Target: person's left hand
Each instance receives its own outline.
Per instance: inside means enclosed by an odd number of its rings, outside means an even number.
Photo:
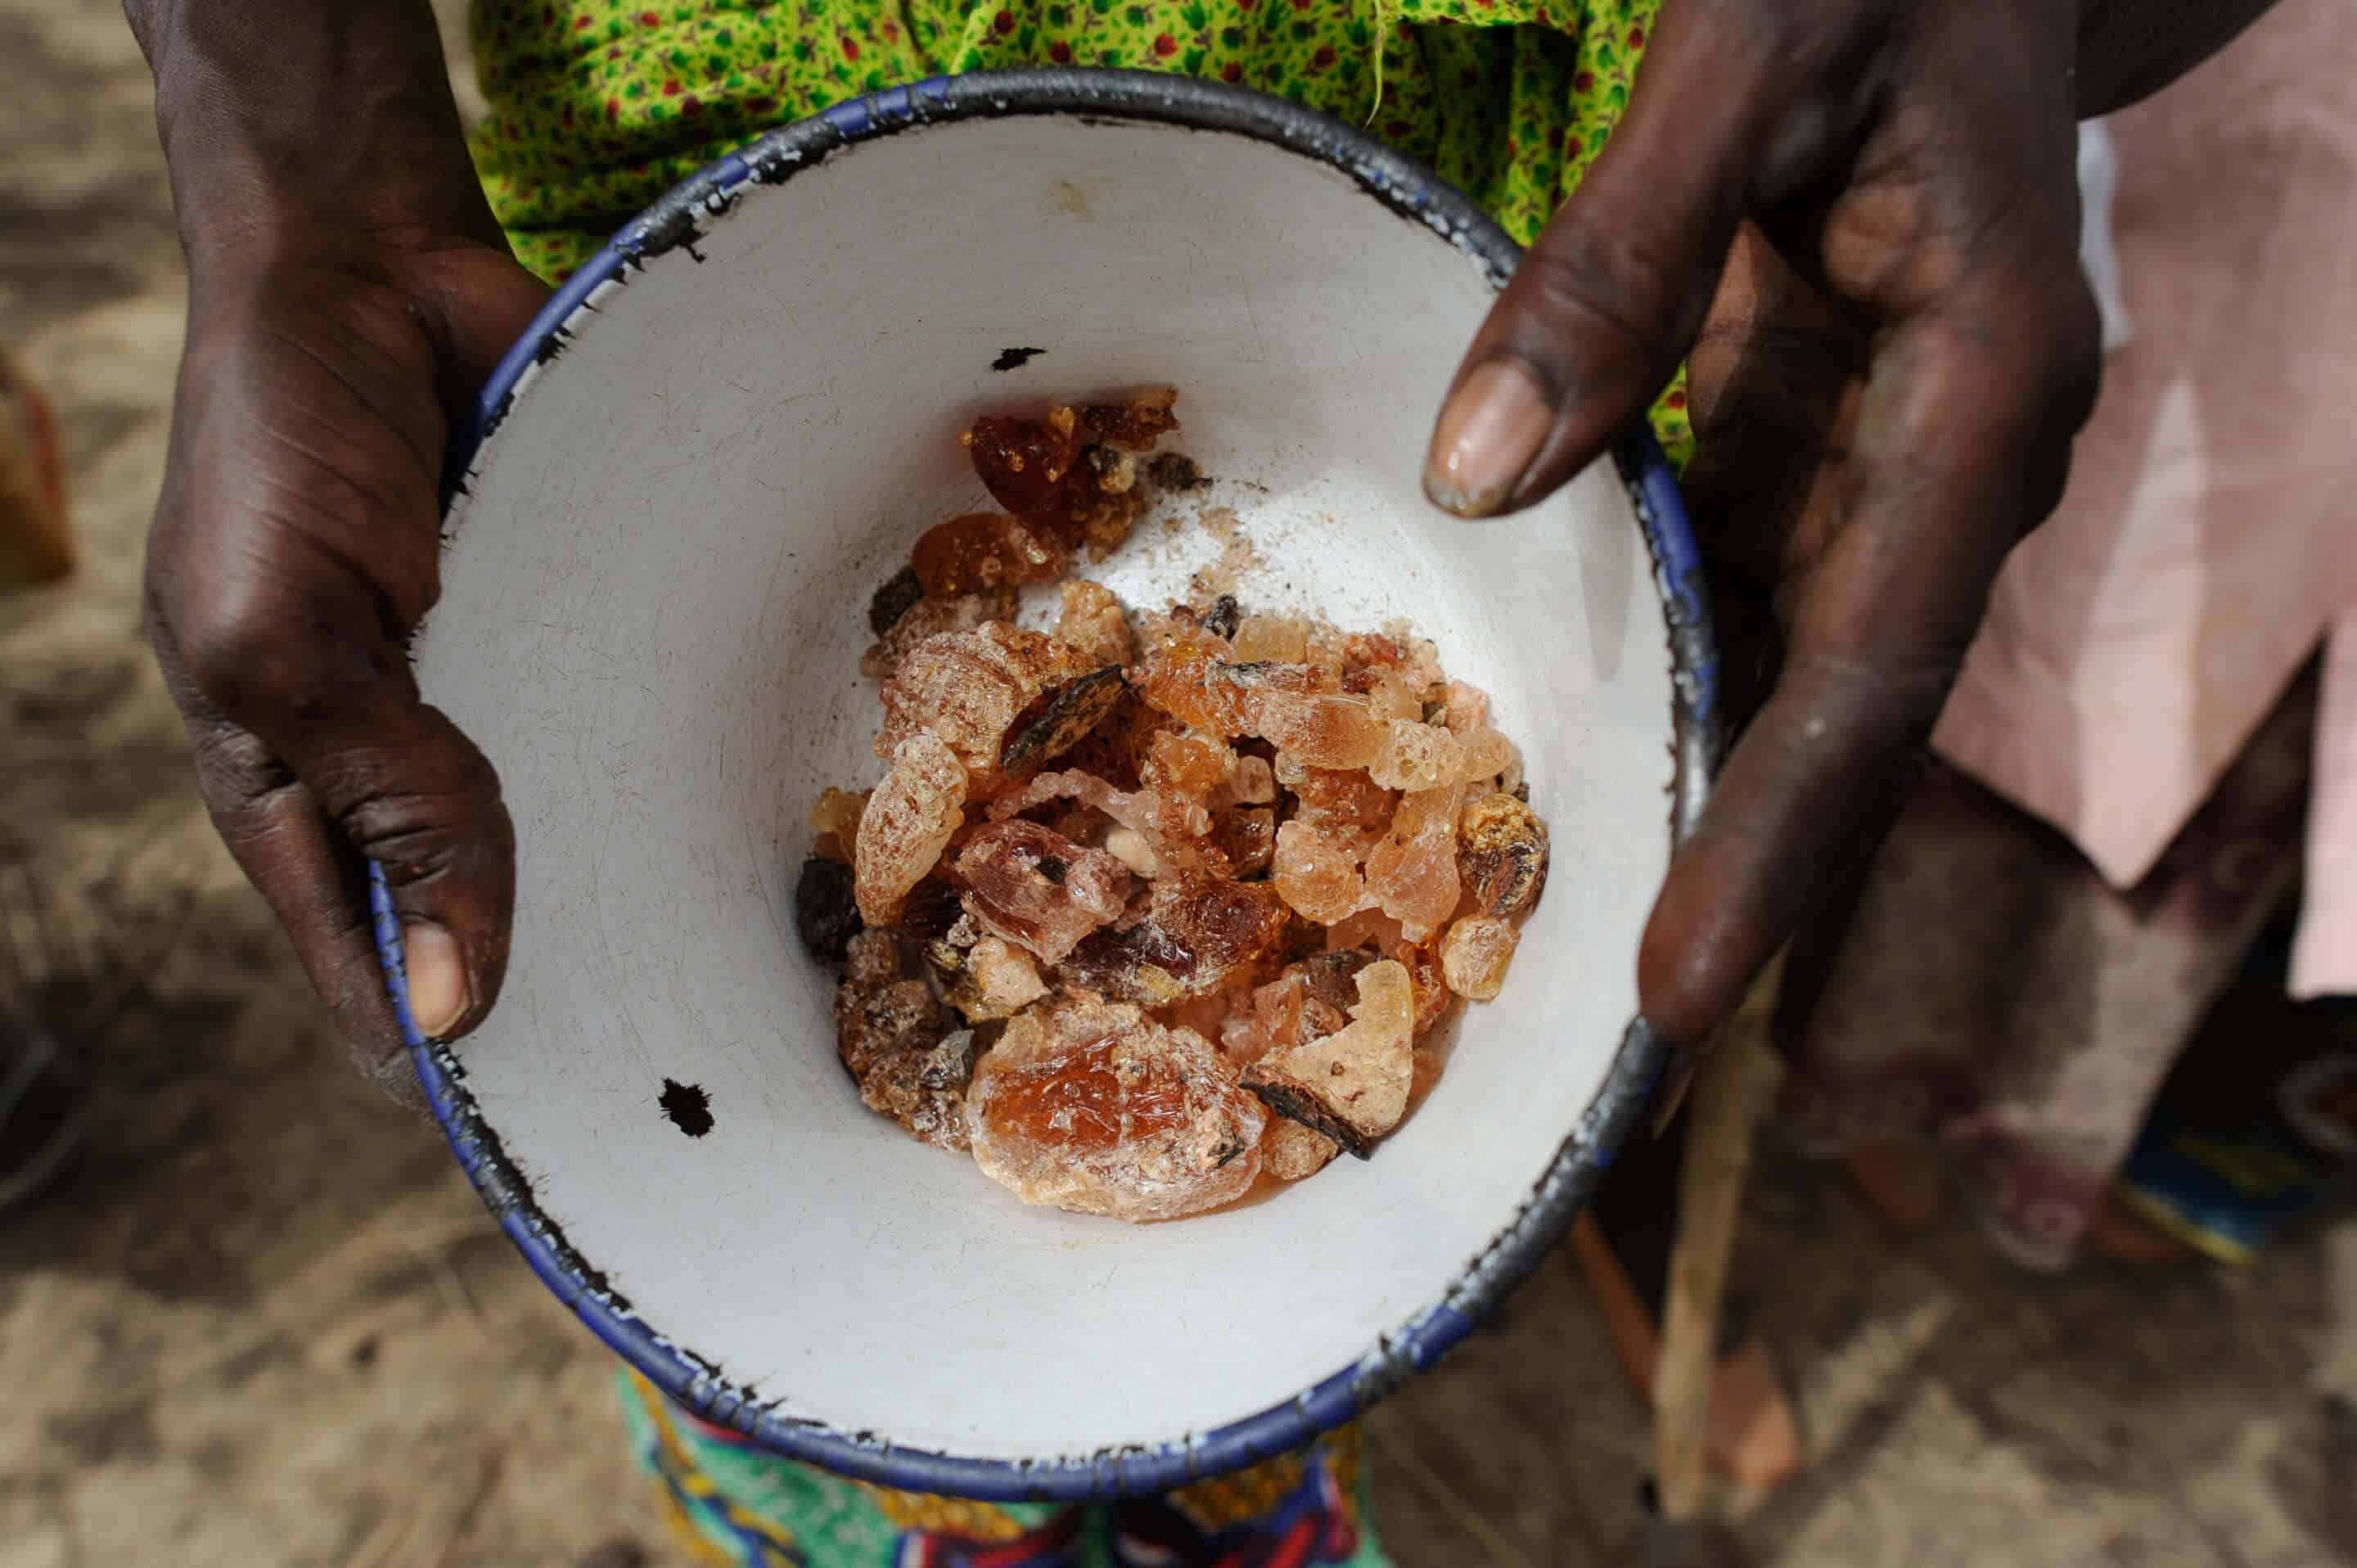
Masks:
[[[1691,350],[1700,451],[1688,480],[1734,671],[1755,688],[1727,693],[1729,711],[1760,697],[1694,835],[1675,854],[1641,948],[1638,981],[1643,1015],[1676,1047],[1706,1046],[1769,960],[1886,823],[1939,713],[2005,554],[2060,499],[2072,435],[2091,409],[2100,359],[2098,314],[2079,268],[2075,140],[2076,9],[2047,0],[1670,0],[1662,10],[1626,115],[1579,188],[1533,248],[1473,343],[1436,427],[1426,488],[1445,510],[1475,518],[1534,505],[1593,460],[1645,407]],[[1739,234],[1749,236],[1726,290],[1718,288]]]

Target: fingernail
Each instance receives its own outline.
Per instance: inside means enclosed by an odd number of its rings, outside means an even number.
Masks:
[[[1651,1134],[1656,1141],[1664,1133],[1686,1098],[1699,1066],[1697,1054],[1682,1052],[1674,1062],[1665,1077],[1656,1101]]]
[[[441,926],[421,921],[404,922],[404,955],[411,1015],[418,1029],[428,1037],[443,1037],[458,1026],[469,1008],[469,992],[464,966],[456,940]]]
[[[1432,502],[1454,515],[1470,518],[1489,516],[1504,505],[1553,428],[1555,413],[1537,379],[1520,362],[1508,358],[1485,363],[1471,372],[1444,407],[1436,428],[1425,474],[1425,489]]]

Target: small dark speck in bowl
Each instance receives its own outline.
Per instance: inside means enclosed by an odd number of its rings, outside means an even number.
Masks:
[[[711,1131],[715,1123],[710,1109],[710,1096],[701,1086],[665,1079],[659,1102],[666,1117],[691,1138],[701,1138]]]

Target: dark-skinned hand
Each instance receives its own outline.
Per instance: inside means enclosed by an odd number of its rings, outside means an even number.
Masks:
[[[416,238],[352,238],[313,243],[253,268],[197,274],[165,489],[151,534],[146,591],[152,639],[194,743],[199,783],[217,829],[284,923],[309,975],[371,1075],[398,1090],[407,1078],[370,927],[363,856],[381,862],[404,926],[412,1004],[419,1026],[433,1036],[460,1031],[492,1004],[504,967],[513,886],[513,835],[490,763],[445,715],[419,699],[404,641],[437,596],[441,464],[452,421],[547,295],[504,252]]]
[[[1702,1046],[1850,860],[1875,841],[1924,746],[2005,554],[2060,499],[2072,438],[2092,406],[2100,355],[2098,315],[2078,264],[2073,7],[2046,0],[1672,0],[1663,8],[1624,120],[1580,188],[1543,234],[1475,340],[1437,426],[1426,478],[1436,502],[1470,518],[1531,506],[1570,478],[1643,410],[1690,349],[1698,449],[1688,488],[1726,639],[1729,707],[1756,704],[1695,832],[1675,855],[1642,943],[1639,980],[1644,1015],[1676,1045]]]
[[[507,252],[467,161],[430,10],[409,0],[258,0],[226,7],[182,0],[132,0],[127,9],[158,76],[158,113],[190,275],[189,322],[163,491],[151,532],[146,585],[149,632],[194,744],[198,781],[214,822],[245,872],[269,900],[365,1072],[398,1094],[414,1086],[370,929],[366,862],[381,862],[404,929],[413,1013],[429,1035],[463,1033],[493,1005],[505,968],[513,892],[513,833],[492,769],[478,747],[417,693],[405,641],[438,596],[441,481],[452,424],[549,295]],[[243,73],[248,92],[223,91],[230,74]]]

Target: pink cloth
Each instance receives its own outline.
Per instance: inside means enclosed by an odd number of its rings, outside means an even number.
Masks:
[[[2227,50],[2169,90],[2109,121],[2118,167],[2113,231],[2130,338],[2110,360],[2096,415],[2078,443],[2069,490],[2057,515],[2010,558],[1933,743],[1944,759],[2069,836],[2109,883],[2126,889],[2149,873],[2313,653],[2330,637],[2316,734],[2303,916],[2291,983],[2296,995],[2357,993],[2357,7],[2343,0],[2285,0]]]

